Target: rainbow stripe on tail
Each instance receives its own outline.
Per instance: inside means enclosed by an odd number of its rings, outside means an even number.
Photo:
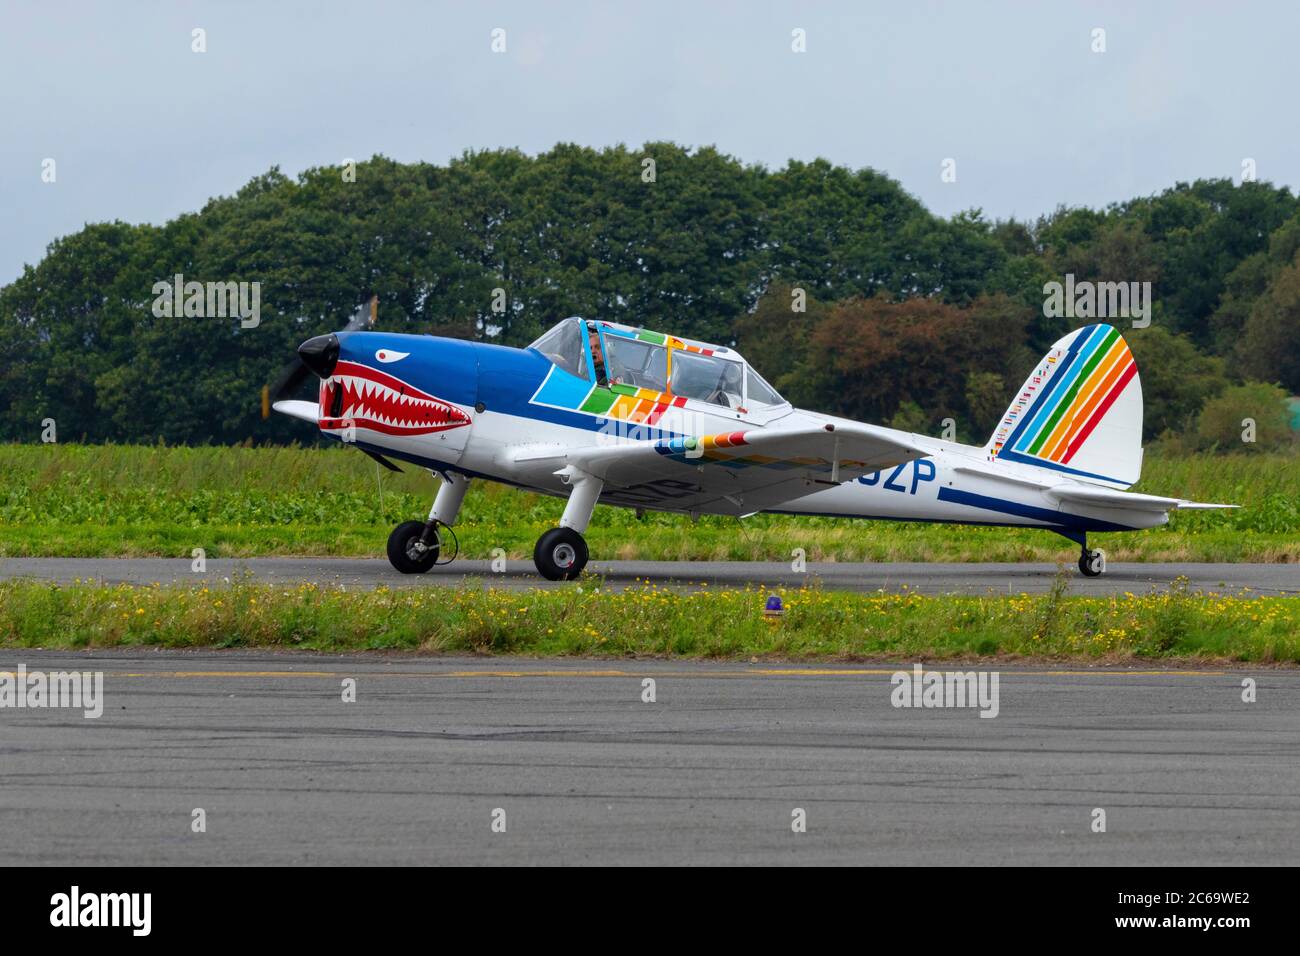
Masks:
[[[1098,324],[1078,329],[1056,342],[1028,378],[986,446],[990,458],[1036,465],[1075,477],[1127,488],[1138,480],[1141,471],[1142,403],[1140,377],[1132,354],[1120,333],[1110,325]]]

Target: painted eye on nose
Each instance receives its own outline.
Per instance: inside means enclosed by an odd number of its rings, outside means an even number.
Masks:
[[[410,353],[393,351],[382,349],[375,353],[376,360],[386,364],[398,361],[409,356]]]

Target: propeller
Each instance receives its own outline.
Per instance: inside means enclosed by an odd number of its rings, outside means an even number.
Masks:
[[[335,333],[310,338],[298,348],[296,357],[284,367],[273,383],[262,387],[262,419],[268,419],[273,402],[290,398],[310,375],[314,374],[322,378],[329,376],[339,355],[339,342]],[[359,305],[342,331],[356,331],[373,327],[377,314],[377,294],[367,302]]]

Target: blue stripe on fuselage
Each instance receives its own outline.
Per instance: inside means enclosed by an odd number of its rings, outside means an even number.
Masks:
[[[1117,531],[1136,530],[1131,527],[1045,508],[1028,505],[1004,499],[967,492],[948,487],[941,487],[938,491],[938,500],[1000,513],[1043,521],[1052,525],[1077,530],[1100,531]]]

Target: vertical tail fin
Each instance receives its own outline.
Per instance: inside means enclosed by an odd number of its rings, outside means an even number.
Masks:
[[[985,447],[990,458],[1034,465],[1076,477],[1126,489],[1137,481],[1141,471],[1143,406],[1140,379],[1134,358],[1120,333],[1110,325],[1098,324],[1077,329],[1055,343],[1028,377]]]

